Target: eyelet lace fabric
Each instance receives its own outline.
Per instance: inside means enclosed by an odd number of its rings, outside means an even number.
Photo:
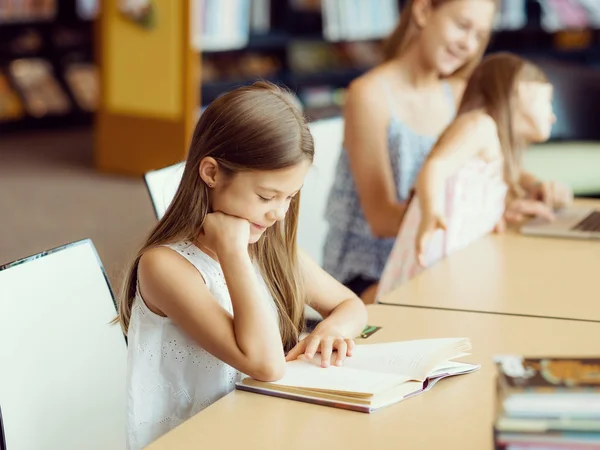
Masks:
[[[198,345],[167,317],[160,316],[152,312],[145,304],[138,289],[133,306],[128,335],[127,425],[127,443],[130,450],[141,449],[162,435],[232,391],[242,374],[232,367],[221,361]],[[167,246],[181,255],[197,268],[214,298],[228,313],[233,314],[233,308],[223,272],[220,265],[190,242],[183,242]],[[265,294],[272,301],[267,288],[257,271]]]

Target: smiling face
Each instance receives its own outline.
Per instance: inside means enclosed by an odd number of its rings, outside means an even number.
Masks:
[[[444,1],[436,7],[432,6],[431,0],[415,0],[414,13],[414,19],[420,29],[418,44],[428,63],[444,77],[452,74],[469,62],[480,52],[482,46],[486,44],[491,31],[496,10],[495,2],[491,0],[452,0]]]
[[[256,243],[267,229],[285,218],[292,199],[299,193],[311,164],[308,160],[284,169],[259,171],[244,171],[233,174],[225,174],[216,168],[217,174],[213,174],[215,162],[210,157],[201,164],[215,181],[211,193],[211,200],[212,210],[244,219],[251,223],[249,244]]]

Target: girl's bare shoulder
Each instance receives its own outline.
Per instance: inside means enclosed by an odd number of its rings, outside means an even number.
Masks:
[[[466,112],[459,115],[450,126],[457,129],[461,130],[470,134],[474,134],[482,138],[488,137],[489,138],[497,136],[498,130],[496,122],[487,112],[482,109],[477,109]]]
[[[353,98],[376,102],[380,100],[384,100],[383,84],[382,80],[384,80],[387,72],[383,66],[376,66],[355,79],[349,84],[347,94]]]

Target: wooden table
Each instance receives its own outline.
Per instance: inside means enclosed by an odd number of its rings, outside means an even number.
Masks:
[[[600,321],[600,241],[534,237],[522,235],[513,230],[500,235],[492,234],[485,237],[432,266],[381,299],[380,303],[385,304],[521,315],[564,318],[580,320]],[[585,202],[600,207],[600,202]]]
[[[232,393],[161,438],[147,449],[153,450],[181,450],[202,448],[221,449],[337,449],[434,449],[481,450],[492,449],[492,434],[495,370],[491,358],[498,354],[517,353],[532,356],[560,355],[565,356],[600,356],[600,323],[484,314],[478,313],[375,305],[369,307],[369,323],[383,328],[362,342],[368,343],[425,338],[465,336],[471,338],[473,345],[472,355],[463,360],[483,364],[482,369],[475,373],[441,381],[430,391],[370,415],[238,391]]]

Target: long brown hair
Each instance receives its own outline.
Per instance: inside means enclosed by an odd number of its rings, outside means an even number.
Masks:
[[[476,109],[484,109],[495,121],[504,159],[505,171],[505,179],[510,188],[513,195],[522,196],[522,190],[518,183],[522,167],[522,154],[526,143],[519,141],[513,130],[513,116],[519,82],[532,82],[549,83],[548,79],[541,69],[534,64],[513,54],[505,52],[499,52],[486,57],[473,72],[467,84],[457,115],[463,114]]]
[[[418,26],[414,23],[413,8],[416,0],[408,0],[400,13],[400,19],[395,29],[385,41],[383,47],[383,53],[384,61],[389,61],[399,56],[415,38],[418,33]],[[489,35],[488,38],[482,41],[479,49],[477,53],[473,58],[458,69],[451,75],[466,78],[478,64],[481,60],[489,41]],[[443,4],[454,0],[429,0],[431,4],[432,8],[438,8]],[[488,1],[493,1],[497,9],[498,5],[498,0],[485,0]]]
[[[187,240],[194,241],[200,234],[206,217],[210,210],[208,187],[199,175],[199,164],[204,157],[213,157],[225,173],[233,175],[237,172],[252,170],[275,170],[290,167],[307,160],[312,162],[314,155],[314,144],[306,119],[294,103],[290,94],[277,86],[266,82],[258,82],[250,86],[242,87],[226,93],[210,104],[202,114],[196,126],[181,181],[171,204],[138,253],[127,273],[120,302],[118,319],[126,335],[129,326],[132,304],[136,294],[138,276],[137,271],[140,258],[149,249],[162,245]],[[266,230],[264,236],[249,248],[252,259],[257,263],[278,309],[282,342],[287,349],[296,344],[304,322],[305,292],[299,267],[296,240],[300,196],[296,195],[291,202],[285,219]]]

